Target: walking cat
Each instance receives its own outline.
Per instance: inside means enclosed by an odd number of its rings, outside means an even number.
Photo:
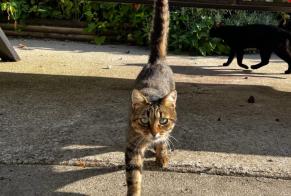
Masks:
[[[288,68],[285,72],[285,74],[291,74],[291,53],[290,48],[291,34],[283,29],[274,26],[268,25],[255,24],[253,25],[237,26],[219,25],[215,25],[210,31],[210,37],[217,37],[223,39],[227,45],[229,45],[231,49],[229,57],[226,63],[223,64],[223,66],[228,66],[232,61],[236,54],[238,65],[243,68],[248,69],[248,66],[242,63],[244,53],[244,49],[251,48],[255,48],[259,50],[261,58],[261,62],[255,65],[250,66],[253,69],[257,69],[268,64],[272,53],[274,53],[286,62],[288,63]]]
[[[143,161],[144,151],[150,146],[154,146],[156,153],[156,162],[162,167],[167,167],[169,158],[168,155],[167,143],[176,121],[176,105],[177,93],[175,89],[175,83],[173,77],[173,73],[170,67],[165,62],[167,51],[167,43],[169,27],[169,13],[168,0],[155,0],[154,7],[154,12],[152,24],[150,53],[148,62],[143,68],[139,74],[135,82],[135,86],[131,96],[131,106],[129,118],[129,127],[127,135],[127,144],[125,152],[127,195],[132,195],[137,196],[141,194],[141,185]]]

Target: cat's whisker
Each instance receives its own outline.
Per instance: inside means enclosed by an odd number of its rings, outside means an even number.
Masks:
[[[170,135],[169,136],[169,137],[174,139],[178,144],[179,142],[174,136]]]
[[[175,146],[171,140],[170,139],[169,137],[168,142],[172,145],[173,149],[170,150],[174,151],[175,150]]]
[[[175,149],[174,145],[173,144],[169,139],[169,137],[166,141],[165,139],[165,143],[167,144],[169,150],[172,151]]]
[[[167,146],[167,147],[171,152],[172,150],[171,146],[167,140],[165,142]]]

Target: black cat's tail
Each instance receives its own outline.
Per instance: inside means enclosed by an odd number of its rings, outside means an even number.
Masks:
[[[150,45],[151,49],[149,59],[149,63],[152,65],[156,64],[157,60],[163,59],[166,57],[167,53],[167,43],[168,39],[169,23],[169,9],[168,0],[155,0],[154,11],[154,13],[152,23],[152,28],[150,40]]]

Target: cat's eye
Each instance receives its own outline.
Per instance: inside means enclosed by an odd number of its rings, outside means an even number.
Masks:
[[[166,118],[160,118],[159,123],[162,125],[166,125],[168,123],[168,119]]]
[[[143,125],[148,125],[149,121],[149,119],[147,118],[140,118],[140,123]]]

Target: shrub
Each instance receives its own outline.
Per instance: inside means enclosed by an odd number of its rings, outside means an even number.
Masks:
[[[5,17],[16,22],[28,19],[30,17],[54,19],[69,19],[82,20],[87,22],[88,26],[86,30],[90,32],[96,32],[96,44],[101,44],[105,42],[110,42],[129,43],[144,46],[148,45],[148,39],[151,23],[152,7],[143,5],[141,6],[133,6],[129,4],[107,3],[96,3],[85,0],[44,0],[40,1],[36,0],[7,0],[0,3],[3,12],[0,17]],[[187,52],[194,55],[202,55],[225,54],[229,49],[219,41],[209,38],[208,33],[215,21],[222,21],[227,24],[238,25],[260,23],[277,25],[277,13],[253,11],[214,10],[212,9],[190,8],[185,8],[171,7],[171,17],[169,43],[169,50],[177,52]]]

